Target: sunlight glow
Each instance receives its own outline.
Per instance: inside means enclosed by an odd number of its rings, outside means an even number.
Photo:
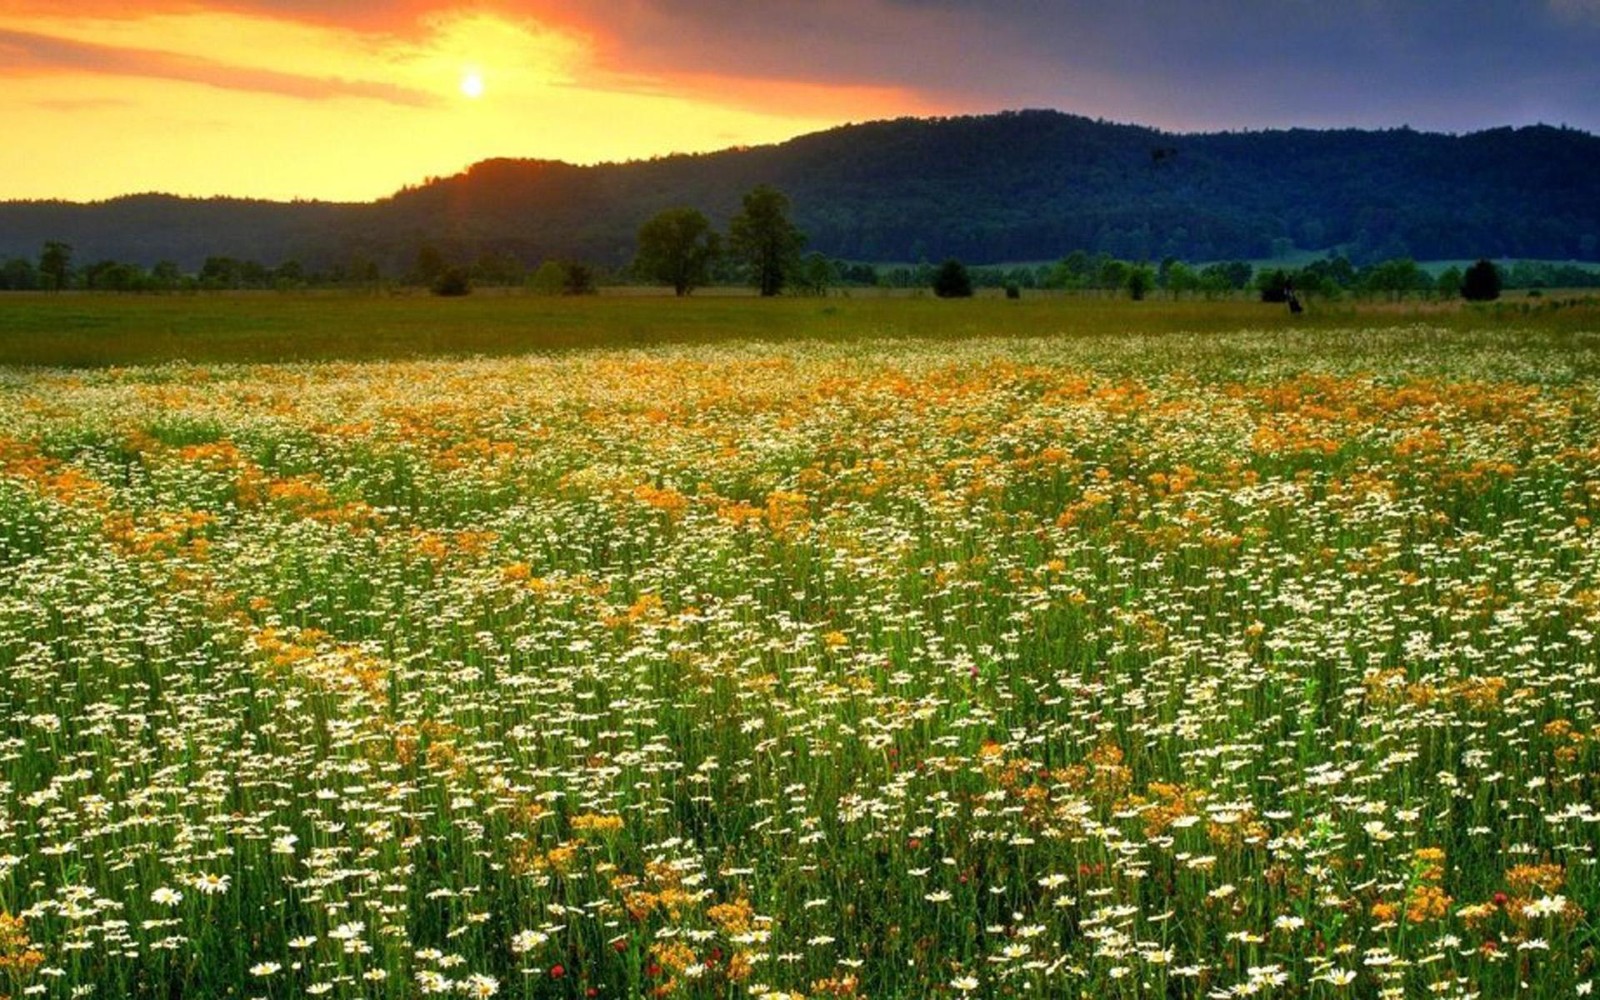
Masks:
[[[30,136],[27,155],[0,159],[0,198],[102,199],[140,191],[287,199],[370,200],[430,177],[447,176],[489,157],[539,158],[591,163],[777,141],[857,116],[865,107],[885,116],[929,111],[904,91],[790,81],[777,82],[703,74],[632,72],[607,49],[605,38],[556,19],[512,18],[482,13],[440,13],[408,32],[386,32],[367,26],[235,12],[199,2],[158,13],[113,17],[14,13],[0,0],[0,114],[9,135]],[[528,108],[539,108],[540,129],[528,129]]]

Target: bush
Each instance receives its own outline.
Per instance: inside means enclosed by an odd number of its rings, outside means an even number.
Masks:
[[[1286,271],[1279,269],[1268,272],[1264,270],[1255,277],[1260,296],[1260,301],[1264,303],[1285,303],[1288,299],[1289,291],[1292,286],[1292,279]]]
[[[554,296],[563,294],[567,278],[567,269],[563,263],[555,260],[545,260],[529,278],[527,282],[528,289],[536,295]]]
[[[597,288],[593,269],[586,264],[575,261],[568,261],[563,265],[564,270],[561,294],[571,296],[597,294]]]
[[[432,283],[432,291],[434,295],[449,297],[467,296],[471,291],[471,280],[467,269],[457,266],[446,268]]]
[[[1499,298],[1502,286],[1502,280],[1499,270],[1493,262],[1481,258],[1464,273],[1461,285],[1461,294],[1463,298],[1472,301],[1491,301]]]
[[[1153,271],[1148,267],[1142,264],[1136,264],[1129,268],[1124,285],[1131,299],[1135,301],[1143,301],[1155,284],[1155,276]]]
[[[970,297],[974,294],[971,277],[966,266],[954,258],[944,261],[936,272],[933,281],[933,290],[939,298],[957,298]]]
[[[589,265],[576,261],[545,260],[528,280],[527,287],[534,294],[544,296],[562,296],[591,295],[597,292],[595,273]]]

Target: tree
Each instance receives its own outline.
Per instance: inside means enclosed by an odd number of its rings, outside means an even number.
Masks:
[[[155,288],[160,291],[174,291],[182,283],[183,277],[176,263],[170,260],[161,260],[152,268],[151,277]]]
[[[681,298],[709,282],[711,266],[720,254],[720,240],[705,215],[696,209],[680,207],[664,210],[645,223],[638,232],[638,246],[633,267],[638,276],[670,285]]]
[[[1339,255],[1314,261],[1302,268],[1302,276],[1313,279],[1322,294],[1333,295],[1339,290],[1350,288],[1357,281],[1357,275],[1354,267],[1346,257]]]
[[[1088,254],[1081,249],[1073,251],[1050,269],[1046,283],[1048,288],[1073,289],[1082,288],[1087,282],[1091,265]]]
[[[1461,296],[1470,301],[1491,301],[1499,298],[1502,286],[1502,280],[1499,270],[1494,263],[1486,259],[1480,259],[1465,271],[1461,284]]]
[[[554,260],[546,260],[527,278],[527,288],[536,295],[553,296],[562,294],[566,279],[566,268],[562,262]]]
[[[1263,271],[1256,275],[1256,284],[1262,303],[1285,303],[1294,284],[1291,277],[1283,268],[1270,271]]]
[[[235,289],[243,287],[244,283],[241,262],[234,258],[226,256],[210,256],[204,262],[197,276],[202,287],[208,290]]]
[[[6,260],[0,267],[0,289],[24,291],[36,289],[39,285],[39,276],[35,265],[29,260],[19,257]]]
[[[302,287],[308,282],[304,265],[298,259],[290,259],[279,264],[276,268],[272,269],[272,281],[275,288],[281,291],[285,291]]]
[[[794,284],[803,295],[826,296],[829,288],[835,282],[836,274],[834,263],[825,255],[818,251],[807,255],[798,268],[794,276]]]
[[[1127,262],[1109,257],[1102,257],[1096,272],[1096,283],[1098,288],[1112,292],[1124,288],[1127,284],[1130,266]]]
[[[1435,281],[1435,292],[1440,299],[1453,299],[1460,296],[1462,286],[1464,278],[1462,270],[1453,265],[1440,272]]]
[[[45,243],[41,252],[38,270],[45,288],[52,291],[59,291],[67,287],[70,275],[72,248],[69,244],[56,241],[50,241]]]
[[[1166,277],[1165,286],[1170,295],[1176,299],[1197,292],[1200,287],[1200,277],[1190,266],[1178,260],[1166,268]]]
[[[1242,290],[1246,288],[1252,279],[1254,271],[1253,267],[1247,262],[1235,260],[1225,264],[1219,265],[1228,279],[1233,289]]]
[[[525,269],[521,260],[510,253],[485,249],[479,255],[470,272],[474,281],[483,285],[500,286],[513,286],[521,283],[525,275]]]
[[[449,266],[433,280],[431,287],[433,294],[442,297],[457,297],[469,295],[472,289],[470,272],[466,268],[458,266]]]
[[[576,261],[568,261],[563,263],[563,281],[561,290],[563,295],[572,296],[597,294],[594,270],[589,265]]]
[[[1155,283],[1155,275],[1151,268],[1143,264],[1135,264],[1130,266],[1125,281],[1125,287],[1133,301],[1142,301],[1146,296]]]
[[[246,259],[239,262],[239,278],[242,285],[247,288],[265,288],[271,286],[271,272],[264,264],[252,259]]]
[[[937,297],[944,298],[964,298],[973,296],[973,287],[971,277],[966,266],[958,260],[952,258],[946,260],[938,269],[933,278],[932,287]]]
[[[1368,291],[1386,293],[1392,302],[1404,297],[1409,291],[1423,289],[1425,274],[1409,256],[1387,260],[1374,264],[1364,272],[1363,283]]]
[[[1200,273],[1200,288],[1207,299],[1245,288],[1250,282],[1255,272],[1250,264],[1239,261],[1224,263],[1215,263],[1205,266]]]
[[[130,292],[143,290],[148,283],[147,277],[141,268],[135,265],[108,259],[97,262],[84,270],[83,279],[86,288],[98,291]]]
[[[880,283],[881,277],[875,265],[864,263],[849,263],[840,265],[840,278],[845,284],[868,287],[875,287]]]
[[[335,280],[341,284],[366,288],[376,292],[382,284],[382,271],[377,261],[365,252],[359,250],[352,253],[348,258],[335,268]]]
[[[424,244],[418,248],[410,277],[414,283],[431,286],[443,276],[449,267],[441,251],[433,244]]]
[[[729,240],[733,254],[748,266],[750,280],[764,298],[774,296],[780,292],[798,267],[800,251],[807,239],[788,218],[789,202],[787,197],[770,186],[760,185],[744,196],[742,212],[730,221]]]

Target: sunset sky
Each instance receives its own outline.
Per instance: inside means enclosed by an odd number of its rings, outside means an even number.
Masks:
[[[154,0],[0,1],[0,197],[89,200],[142,191],[365,201],[489,157],[540,157],[587,163],[769,142],[851,121],[1040,106],[1183,131],[1279,126],[1399,126],[1456,132],[1545,121],[1600,132],[1600,0],[992,0],[484,0],[474,4],[430,0]]]

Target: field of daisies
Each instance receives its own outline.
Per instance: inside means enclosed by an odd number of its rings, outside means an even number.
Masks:
[[[1290,333],[708,344],[477,360],[0,371],[0,997],[806,997],[1574,997],[1600,978],[1600,338],[1414,327]]]

